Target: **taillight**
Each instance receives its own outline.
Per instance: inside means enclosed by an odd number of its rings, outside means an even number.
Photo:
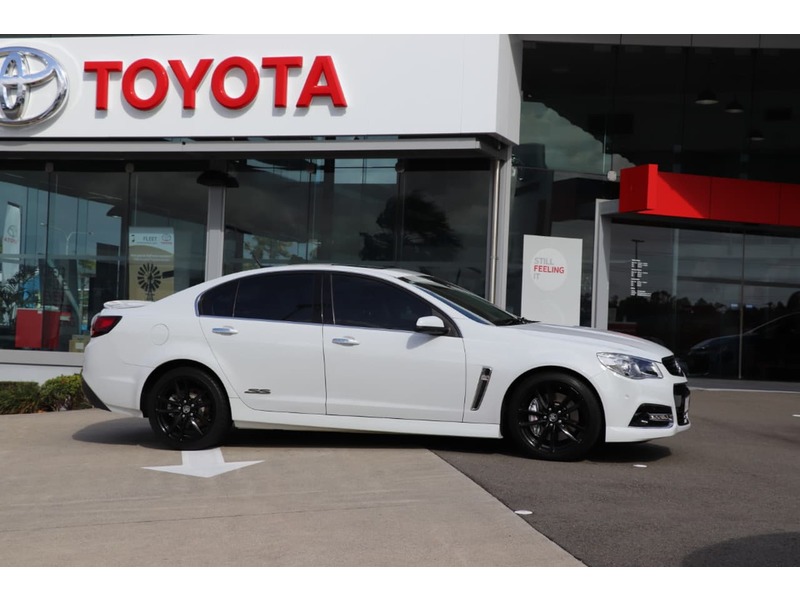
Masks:
[[[92,339],[109,333],[118,323],[122,317],[120,316],[109,316],[97,315],[92,321],[90,334]]]

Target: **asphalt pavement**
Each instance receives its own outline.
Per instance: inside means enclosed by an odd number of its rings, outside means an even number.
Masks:
[[[531,508],[531,514],[523,517],[529,524],[590,567],[788,567],[800,568],[800,524],[797,499],[800,495],[797,459],[800,454],[800,395],[793,384],[692,380],[691,429],[679,436],[638,444],[610,444],[597,448],[583,461],[568,464],[528,461],[509,452],[503,445],[486,441],[428,441],[427,446],[510,508]]]

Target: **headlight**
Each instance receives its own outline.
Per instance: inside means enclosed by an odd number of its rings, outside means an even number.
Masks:
[[[610,353],[598,353],[597,356],[603,366],[616,373],[622,376],[633,379],[658,378],[662,378],[662,374],[656,362],[646,359],[624,354]]]

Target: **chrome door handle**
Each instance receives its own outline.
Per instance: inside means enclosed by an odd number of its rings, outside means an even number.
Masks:
[[[216,327],[212,329],[212,333],[222,335],[228,336],[237,334],[239,331],[232,327],[227,326],[225,327]]]
[[[345,337],[333,338],[332,341],[334,344],[346,346],[355,346],[361,344],[355,338],[349,336]]]

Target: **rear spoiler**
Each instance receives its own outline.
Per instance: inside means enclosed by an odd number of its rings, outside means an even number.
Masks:
[[[103,306],[107,309],[121,309],[136,308],[148,305],[153,303],[152,301],[138,300],[132,300],[114,300],[105,302]]]

